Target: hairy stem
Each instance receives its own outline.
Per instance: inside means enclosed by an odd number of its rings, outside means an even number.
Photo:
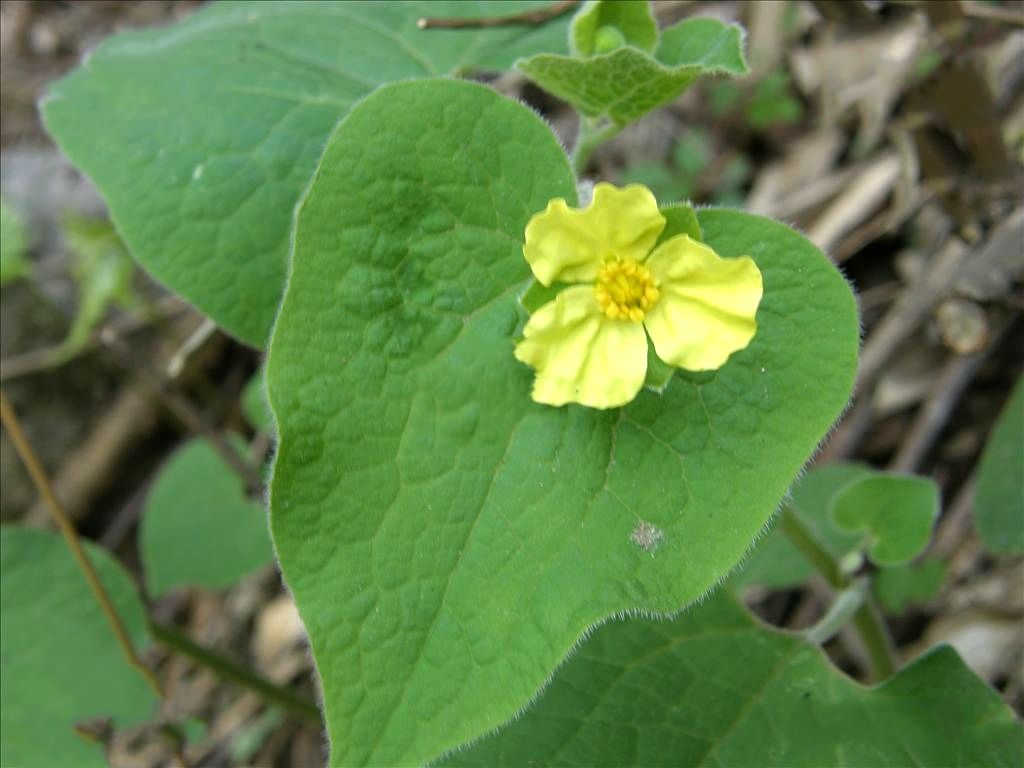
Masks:
[[[34,484],[50,510],[70,550],[102,611],[106,618],[128,663],[139,671],[158,698],[162,698],[162,690],[156,675],[140,660],[126,629],[96,571],[85,553],[73,524],[56,497],[44,470],[23,432],[20,422],[4,393],[0,391],[0,418],[10,437],[15,449],[25,466]]]
[[[572,154],[572,164],[577,177],[582,176],[588,165],[593,152],[601,145],[615,137],[625,126],[611,122],[599,128],[595,121],[581,115],[577,139]]]
[[[873,678],[880,681],[890,677],[898,667],[895,648],[880,614],[865,589],[861,604],[853,614],[852,624],[863,642],[867,652]],[[840,592],[848,591],[853,585],[853,580],[843,572],[838,562],[817,538],[795,511],[787,505],[782,509],[781,529],[790,541],[822,575],[832,588]]]
[[[156,640],[170,650],[182,654],[202,666],[211,670],[222,679],[255,692],[267,701],[316,726],[321,726],[321,718],[319,709],[313,702],[286,688],[279,686],[226,658],[197,644],[177,629],[150,621],[149,627],[152,634]]]

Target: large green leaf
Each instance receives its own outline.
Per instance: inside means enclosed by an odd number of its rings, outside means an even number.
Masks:
[[[268,392],[281,435],[271,492],[273,534],[280,562],[309,632],[321,679],[334,764],[418,764],[494,727],[525,705],[588,626],[622,610],[674,611],[700,596],[731,569],[772,513],[793,477],[847,401],[856,365],[858,326],[853,296],[839,274],[807,240],[778,223],[732,211],[700,211],[704,239],[725,256],[751,255],[763,271],[765,291],[756,339],[718,372],[675,375],[662,395],[644,390],[629,407],[614,411],[540,406],[529,399],[533,372],[512,357],[520,294],[531,276],[521,251],[525,223],[554,196],[575,200],[573,176],[555,137],[533,113],[481,86],[451,81],[425,81],[383,87],[350,113],[333,136],[298,216],[291,274],[268,357]]]
[[[1008,555],[1024,554],[1024,377],[1018,381],[1012,394],[989,438],[980,461],[974,503],[974,516],[976,528],[986,548],[995,554]]]
[[[698,18],[687,20],[665,30],[653,56],[635,47],[620,47],[610,52],[583,58],[544,53],[516,62],[516,66],[537,85],[571,104],[591,118],[605,117],[618,124],[625,124],[638,119],[648,112],[675,99],[701,74],[719,74],[740,75],[748,72],[742,50],[742,32],[738,26],[725,24],[715,19]]]
[[[424,2],[215,2],[172,28],[121,34],[99,47],[78,70],[53,86],[43,106],[44,122],[66,154],[96,182],[127,245],[147,270],[242,340],[263,346],[282,292],[293,207],[311,176],[327,136],[352,104],[383,83],[481,68],[502,69],[520,56],[565,49],[566,18],[538,27],[517,25],[464,31],[416,28],[421,16],[474,16],[503,13],[546,5],[534,2]]]
[[[534,706],[498,734],[444,761],[449,766],[586,766],[745,766],[798,768],[842,765],[869,768],[916,766],[1020,766],[1024,734],[1007,705],[946,646],[930,651],[879,687],[864,688],[835,669],[818,647],[800,638],[763,626],[723,594],[669,623],[634,619],[601,627],[559,673]]]
[[[64,542],[57,534],[7,525],[0,530],[0,661],[0,765],[48,768],[55,766],[106,766],[102,747],[86,742],[72,730],[76,723],[98,717],[112,717],[120,728],[147,720],[157,701],[140,674],[126,663],[112,631]],[[86,542],[85,549],[137,648],[147,640],[143,607],[130,576],[108,553]]]
[[[140,531],[140,548],[145,572],[147,592],[154,598],[174,588],[189,585],[215,589],[229,586],[246,574],[271,562],[273,555],[264,506],[246,498],[243,481],[207,441],[196,439],[181,447],[161,470],[146,501]]]

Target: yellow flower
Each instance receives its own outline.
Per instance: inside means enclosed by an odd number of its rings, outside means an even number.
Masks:
[[[582,210],[570,209],[561,197],[553,200],[527,223],[524,254],[537,280],[547,287],[555,282],[584,283],[566,288],[531,316],[515,349],[516,358],[537,370],[532,396],[536,402],[557,406],[572,402],[600,409],[622,406],[635,398],[645,382],[649,336],[657,356],[670,365],[697,372],[720,368],[732,353],[745,348],[756,333],[755,315],[762,295],[762,275],[750,257],[721,258],[709,247],[681,234],[654,246],[666,223],[650,190],[638,184],[620,189],[602,182],[595,187],[592,204]]]

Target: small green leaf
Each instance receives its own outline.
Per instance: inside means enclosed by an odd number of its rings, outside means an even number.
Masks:
[[[23,222],[15,210],[4,199],[0,199],[0,287],[14,280],[29,274],[30,270],[29,264],[25,257],[27,246],[27,238]]]
[[[919,563],[880,569],[873,580],[872,587],[877,598],[888,611],[895,614],[903,613],[909,605],[923,603],[933,598],[941,588],[946,578],[946,565],[942,560],[929,559]]]
[[[554,283],[550,286],[545,286],[535,279],[531,279],[519,299],[520,304],[527,313],[532,314],[545,304],[555,299],[558,293],[570,285],[565,283]]]
[[[273,556],[264,507],[245,498],[243,482],[205,440],[193,440],[177,451],[160,472],[146,502],[141,522],[140,545],[148,592],[151,597],[158,597],[175,588],[188,585],[216,589],[230,586],[245,574],[271,563]]]
[[[829,503],[837,491],[855,479],[870,475],[871,471],[867,466],[854,463],[842,463],[813,467],[793,485],[789,502],[790,508],[812,532],[823,546],[838,560],[855,548],[862,537],[838,530],[828,517]],[[733,584],[742,586],[755,585],[777,589],[793,586],[804,582],[815,570],[804,556],[787,538],[781,530],[772,527],[754,546],[747,561],[733,578]]]
[[[658,41],[658,29],[651,12],[649,3],[645,0],[589,0],[574,17],[570,27],[570,45],[574,55],[584,57],[611,50],[601,45],[603,36],[606,44],[609,38],[618,37],[625,44],[649,52],[653,51]]]
[[[830,516],[840,529],[849,532],[865,531],[868,536],[868,556],[876,565],[893,566],[907,562],[922,552],[930,539],[932,528],[939,511],[939,496],[937,486],[930,478],[882,473],[875,473],[870,476],[852,481],[835,494],[830,503]]]
[[[34,768],[107,766],[102,746],[86,742],[72,731],[76,723],[98,717],[112,717],[119,729],[144,722],[154,710],[156,698],[140,674],[127,663],[111,629],[65,542],[55,533],[4,525],[0,531],[0,649],[0,765]],[[108,553],[86,541],[85,550],[137,649],[148,643],[143,606],[130,576]]]
[[[62,232],[74,256],[73,272],[78,294],[78,303],[74,320],[67,336],[61,344],[60,357],[71,357],[87,343],[93,331],[104,319],[112,306],[130,307],[136,302],[132,283],[134,265],[120,238],[109,221],[69,216],[62,221]]]
[[[273,418],[266,398],[264,374],[262,370],[254,374],[243,390],[241,404],[244,414],[251,425],[258,431],[273,431]]]
[[[566,664],[532,707],[500,732],[442,760],[444,766],[500,768],[526,766],[862,766],[1020,766],[1024,732],[1010,708],[946,646],[927,652],[879,687],[861,686],[832,666],[818,647],[798,637],[761,625],[723,593],[669,622],[632,619],[601,626]]]
[[[803,115],[803,106],[794,93],[790,82],[790,78],[785,70],[780,69],[767,75],[756,86],[753,97],[747,108],[747,120],[754,129],[762,129],[779,124],[791,124],[799,121]]]
[[[590,118],[605,117],[620,126],[638,119],[648,112],[675,99],[700,75],[717,73],[737,75],[747,72],[742,51],[742,36],[739,28],[713,19],[691,19],[665,30],[654,56],[633,47],[626,47],[583,59],[545,53],[517,61],[515,66],[539,86],[574,106]]]
[[[575,179],[556,137],[531,111],[477,84],[440,80],[387,85],[364,100],[337,128],[297,217],[291,274],[268,358],[268,392],[281,434],[271,491],[273,533],[282,568],[306,625],[321,678],[334,763],[388,765],[426,762],[504,722],[526,704],[591,624],[625,611],[673,612],[700,597],[730,570],[771,515],[792,479],[847,401],[856,368],[858,324],[853,296],[837,270],[805,238],[773,221],[722,209],[697,212],[703,239],[724,257],[751,255],[762,271],[765,290],[754,341],[718,371],[694,374],[677,371],[661,396],[644,390],[630,406],[612,411],[538,405],[529,398],[534,372],[513,357],[513,336],[522,318],[518,297],[531,272],[521,252],[526,222],[555,196],[575,202]]]
[[[743,30],[739,25],[725,24],[713,18],[695,18],[682,21],[664,30],[654,57],[666,67],[698,67],[706,73],[718,73],[741,77],[749,72],[743,49]]]
[[[673,203],[661,206],[660,211],[666,220],[666,225],[659,237],[656,246],[677,235],[686,235],[699,242],[703,240],[698,216],[692,207],[684,203]]]
[[[384,82],[507,67],[518,57],[544,51],[564,52],[568,19],[560,18],[538,27],[515,25],[469,30],[419,29],[420,17],[475,17],[547,7],[548,2],[509,2],[499,5],[459,0],[386,3],[375,0],[342,2],[214,2],[169,28],[121,33],[100,45],[80,68],[53,85],[42,106],[43,120],[67,156],[97,184],[130,251],[153,276],[190,301],[230,333],[255,346],[264,346],[283,291],[292,210],[311,178],[327,136],[352,105]]]
[[[1016,555],[1024,553],[1024,377],[1018,381],[1010,398],[992,431],[980,460],[974,502],[975,525],[985,548],[996,555]]]

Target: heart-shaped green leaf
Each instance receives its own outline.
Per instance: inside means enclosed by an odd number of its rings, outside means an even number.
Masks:
[[[636,120],[648,112],[675,99],[701,74],[741,75],[748,71],[742,52],[742,32],[738,26],[724,24],[718,20],[701,18],[687,20],[665,30],[653,56],[634,47],[622,47],[607,53],[581,58],[544,53],[516,62],[516,67],[542,88],[570,103],[591,118],[605,117],[620,125]]]
[[[151,274],[200,308],[226,330],[255,346],[264,345],[283,290],[292,208],[309,182],[328,134],[352,104],[383,83],[481,68],[504,69],[517,57],[543,51],[565,51],[566,18],[538,27],[512,25],[472,30],[418,29],[416,21],[423,16],[471,17],[541,7],[547,3],[511,2],[497,6],[481,2],[427,0],[406,3],[265,1],[213,3],[172,28],[121,34],[100,46],[79,69],[53,86],[43,106],[43,120],[65,153],[96,182],[103,193],[116,226],[134,255]]]
[[[635,0],[589,0],[574,17],[570,27],[569,41],[575,56],[588,56],[602,52],[604,38],[620,36],[623,44],[627,44],[646,51],[653,51],[658,41],[658,29],[649,4],[646,0],[639,2]]]
[[[763,626],[723,594],[670,622],[633,619],[599,628],[561,670],[536,704],[497,734],[444,760],[443,765],[496,768],[526,766],[705,766],[811,767],[840,765],[864,767],[1020,765],[1024,732],[1007,705],[947,647],[931,650],[879,687],[862,687],[832,666],[819,648],[798,637]]]
[[[994,554],[1007,555],[1024,554],[1024,377],[1017,382],[1011,397],[999,418],[987,443],[980,462],[974,502],[974,516],[976,528],[986,548]]]
[[[5,525],[0,531],[0,612],[0,765],[34,768],[107,766],[101,744],[90,744],[72,730],[77,723],[99,717],[112,717],[119,728],[146,721],[157,701],[141,675],[127,663],[108,623],[64,541],[57,534]],[[147,643],[143,605],[129,575],[108,553],[86,542],[84,548],[136,647]]]
[[[930,539],[932,528],[939,511],[939,496],[937,487],[931,479],[921,477],[881,473],[874,473],[869,476],[853,480],[838,491],[830,502],[830,516],[840,529],[849,532],[866,532],[869,538],[868,555],[873,562],[882,566],[900,565],[911,560],[923,551]]]
[[[140,544],[148,594],[155,598],[174,588],[189,585],[215,589],[229,586],[246,574],[271,562],[273,554],[267,526],[266,512],[262,505],[249,501],[245,496],[243,482],[208,442],[196,439],[178,450],[161,470],[146,502],[141,523]]]
[[[517,299],[531,276],[521,251],[526,222],[555,196],[575,201],[574,179],[556,138],[531,111],[478,85],[445,80],[387,85],[366,99],[337,128],[297,217],[292,271],[267,360],[268,393],[281,435],[271,492],[272,528],[280,562],[306,624],[321,677],[333,763],[393,765],[425,762],[501,723],[526,704],[589,626],[623,610],[675,611],[699,597],[730,570],[767,521],[797,471],[848,400],[856,363],[858,324],[853,297],[840,275],[808,241],[779,223],[731,211],[700,211],[704,239],[724,256],[751,255],[763,273],[765,291],[754,341],[716,373],[676,374],[661,396],[645,390],[628,407],[615,411],[540,406],[529,399],[533,372],[513,358],[513,340],[521,318]]]

